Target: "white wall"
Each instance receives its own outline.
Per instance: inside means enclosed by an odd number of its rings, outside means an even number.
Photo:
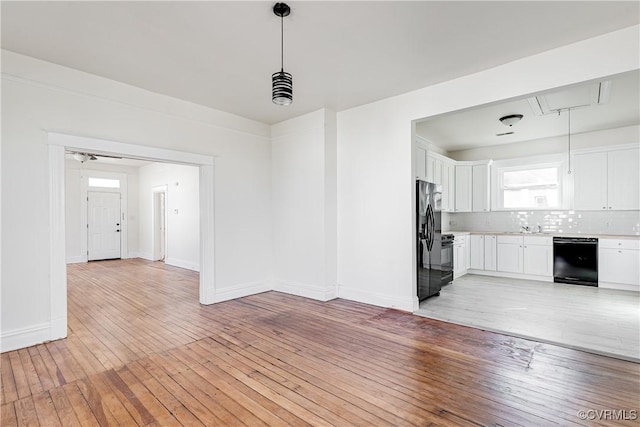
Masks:
[[[76,135],[215,156],[215,280],[217,297],[255,292],[268,288],[271,275],[271,149],[267,125],[70,69],[2,50],[2,255],[1,341],[3,351],[52,339],[51,325],[49,260],[49,196],[50,192],[47,132]],[[257,256],[249,262],[246,249],[249,241]]]
[[[81,206],[86,206],[81,203],[81,178],[85,170],[122,173],[127,175],[127,192],[128,196],[127,205],[128,212],[127,219],[127,253],[122,254],[123,258],[135,257],[138,253],[138,236],[139,232],[138,209],[138,167],[97,163],[83,164],[74,160],[65,160],[65,188],[66,258],[68,263],[81,262],[87,257],[82,254],[82,229],[87,227],[82,220]]]
[[[624,72],[640,68],[639,25],[522,59],[478,73],[338,113],[338,270],[339,296],[386,306],[393,306],[408,310],[416,309],[414,218],[413,151],[411,120],[428,117]]]
[[[335,113],[324,109],[272,126],[272,175],[274,248],[273,246],[274,289],[323,300],[336,297],[336,152]]]
[[[456,160],[480,160],[491,159],[496,160],[539,155],[561,153],[566,153],[568,147],[567,136],[560,136],[516,143],[483,147],[452,152],[446,155]],[[588,148],[636,143],[640,141],[640,126],[629,126],[627,127],[588,132],[571,135],[571,150]]]
[[[200,266],[199,207],[199,171],[197,167],[181,165],[157,163],[139,167],[139,214],[141,223],[139,237],[140,248],[139,254],[142,258],[153,259],[153,187],[167,185],[166,203],[167,237],[165,256],[165,263],[171,265],[198,271]]]

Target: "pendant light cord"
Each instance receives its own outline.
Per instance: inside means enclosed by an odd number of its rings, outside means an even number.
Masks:
[[[283,52],[284,48],[283,47],[283,26],[284,16],[281,15],[281,72],[284,72],[283,63]]]
[[[571,108],[568,108],[568,174],[572,174],[571,167]]]

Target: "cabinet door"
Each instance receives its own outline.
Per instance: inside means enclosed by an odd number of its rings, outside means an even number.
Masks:
[[[455,210],[455,181],[456,183],[455,174],[455,166],[452,164],[448,165],[449,183],[449,211],[452,212]]]
[[[472,196],[471,192],[472,188],[472,167],[464,165],[460,166],[455,165],[455,212],[471,212],[472,206]]]
[[[544,245],[524,245],[524,263],[523,270],[525,274],[548,276],[553,276],[553,247]]]
[[[426,178],[425,180],[432,183],[435,183],[435,158],[431,156],[427,153],[426,160]]]
[[[442,166],[442,212],[449,212],[449,200],[450,196],[449,187],[449,176],[448,171],[449,167],[450,167],[448,163],[443,163]]]
[[[516,273],[523,273],[523,268],[522,262],[523,254],[523,245],[506,243],[497,243],[497,271]]]
[[[462,271],[464,268],[464,245],[462,244],[455,244],[454,247],[454,254],[453,265],[454,273],[458,273]]]
[[[465,244],[464,249],[465,256],[464,267],[465,270],[469,268],[470,268],[470,235],[466,235],[464,239]]]
[[[434,159],[434,180],[433,182],[439,185],[442,185],[443,181],[443,161],[439,159]]]
[[[608,201],[607,208],[610,210],[640,210],[640,149],[627,149],[625,150],[616,150],[608,152],[607,165],[607,174],[608,178],[607,191]]]
[[[600,282],[617,283],[621,284],[640,285],[640,251],[636,250],[615,249],[605,248],[600,248],[599,253],[599,264],[598,281]]]
[[[484,266],[485,270],[496,271],[497,267],[496,261],[497,253],[496,255],[497,248],[496,235],[484,235]]]
[[[472,165],[472,210],[475,212],[485,212],[489,210],[489,165]]]
[[[573,160],[574,198],[574,210],[601,210],[608,209],[607,196],[607,153],[604,152],[574,155]]]
[[[420,147],[416,147],[415,153],[416,171],[416,177],[422,180],[426,180],[426,173],[427,151]]]
[[[481,235],[470,235],[470,268],[482,270],[485,269],[485,256],[484,252],[485,244],[485,236]]]

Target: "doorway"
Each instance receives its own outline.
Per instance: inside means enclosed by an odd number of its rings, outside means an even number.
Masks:
[[[48,133],[49,155],[50,208],[49,213],[50,233],[49,238],[50,272],[50,315],[49,340],[67,337],[67,286],[65,244],[65,151],[88,152],[154,161],[185,164],[199,167],[200,247],[199,300],[201,304],[211,304],[225,299],[216,293],[214,266],[214,157],[210,156],[139,145],[128,144],[112,141],[54,133]]]
[[[108,192],[101,192],[89,191],[87,197],[87,255],[88,261],[111,259],[121,259],[121,197],[120,193]]]
[[[152,201],[153,213],[152,220],[153,224],[152,226],[153,232],[152,236],[153,242],[153,261],[164,261],[166,256],[167,236],[167,224],[166,207],[167,185],[152,188],[153,203]]]

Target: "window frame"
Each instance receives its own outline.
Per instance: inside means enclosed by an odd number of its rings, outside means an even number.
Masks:
[[[570,188],[571,182],[567,173],[566,161],[562,155],[552,155],[548,156],[540,156],[494,161],[492,165],[492,184],[491,189],[492,211],[536,211],[559,210],[567,210],[569,207],[568,195],[570,194]],[[544,169],[547,168],[557,168],[558,180],[558,206],[536,207],[504,207],[504,172],[520,171],[538,169]]]

